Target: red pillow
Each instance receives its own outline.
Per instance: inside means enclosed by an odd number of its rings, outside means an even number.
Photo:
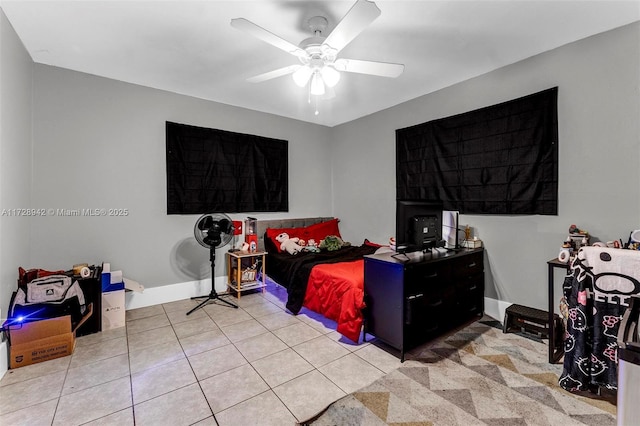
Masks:
[[[310,239],[314,239],[318,244],[328,235],[334,235],[338,237],[341,237],[338,224],[339,219],[334,219],[316,224],[310,225],[305,228],[305,234],[303,238],[307,241]]]
[[[364,245],[378,248],[383,247],[384,247],[384,245],[369,241],[370,240],[366,239],[364,241]]]
[[[297,237],[306,241],[313,239],[319,244],[326,236],[333,235],[341,237],[338,225],[339,219],[333,219],[331,220],[315,224],[300,228],[267,228],[266,233],[266,237],[272,241],[279,253],[281,253],[280,244],[276,239],[277,236],[282,233],[288,233],[290,238]]]

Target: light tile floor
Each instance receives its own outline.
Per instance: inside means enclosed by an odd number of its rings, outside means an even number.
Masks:
[[[186,300],[127,311],[127,327],[79,337],[74,355],[8,371],[0,382],[0,425],[8,425],[166,425],[292,425],[311,417],[336,400],[372,382],[401,365],[398,359],[371,343],[355,344],[335,331],[336,323],[305,309],[295,317],[285,310],[286,290],[270,282],[266,293],[247,294],[238,300],[230,296],[223,296],[239,303],[239,310],[220,303],[211,303],[187,316],[186,312],[196,305],[196,301]]]

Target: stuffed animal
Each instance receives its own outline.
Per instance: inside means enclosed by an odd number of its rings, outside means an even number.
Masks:
[[[321,249],[325,249],[328,251],[334,251],[344,247],[352,245],[348,242],[343,241],[340,237],[334,235],[330,235],[324,238],[318,247]]]
[[[309,239],[305,247],[305,250],[311,252],[320,252],[320,250],[316,241],[314,240],[316,239]]]
[[[288,233],[281,233],[276,237],[276,241],[280,242],[280,248],[288,253],[293,255],[298,253],[303,250],[303,247],[298,244],[299,238],[297,237],[290,238]]]

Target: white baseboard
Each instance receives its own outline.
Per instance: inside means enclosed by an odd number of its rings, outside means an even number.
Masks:
[[[125,295],[125,309],[128,310],[186,299],[191,297],[204,296],[209,295],[211,288],[211,279],[202,279],[204,280],[186,282],[157,287],[146,288],[140,293],[127,291]],[[216,277],[216,291],[221,294],[227,292],[226,280],[226,276]]]
[[[505,310],[513,303],[486,297],[484,298],[485,306],[485,314],[501,322],[502,323],[504,319]]]
[[[505,311],[509,307],[515,303],[484,297],[485,305],[485,314],[494,318],[502,323],[504,322]],[[542,309],[546,314],[548,311]]]

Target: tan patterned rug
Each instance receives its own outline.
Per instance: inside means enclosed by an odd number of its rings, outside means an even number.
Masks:
[[[610,396],[603,398],[594,394],[580,395],[571,394],[557,385],[563,364],[549,364],[546,341],[524,337],[513,333],[503,334],[500,323],[487,316],[449,336],[429,343],[411,352],[402,366],[366,387],[335,402],[316,418],[306,423],[316,426],[335,425],[390,425],[405,426],[448,425],[585,425],[603,426],[616,424],[615,400]]]

